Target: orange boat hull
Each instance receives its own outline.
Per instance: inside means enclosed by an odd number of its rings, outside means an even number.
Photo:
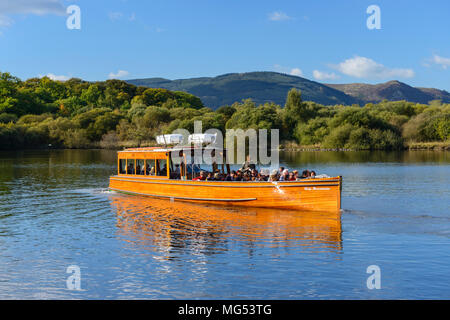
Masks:
[[[305,179],[300,181],[280,182],[236,182],[214,181],[188,181],[141,177],[133,175],[117,175],[110,178],[110,189],[119,192],[169,199],[173,201],[182,201],[212,203],[223,205],[269,208],[290,209],[336,212],[340,210],[341,204],[341,194],[342,178]]]

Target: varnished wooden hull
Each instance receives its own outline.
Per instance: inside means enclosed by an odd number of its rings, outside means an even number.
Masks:
[[[181,201],[200,202],[249,207],[254,207],[336,212],[340,210],[341,202],[341,187],[342,181],[341,177],[320,179],[306,179],[301,181],[283,182],[233,182],[211,181],[187,181],[142,177],[134,175],[119,175],[110,177],[110,189],[114,191],[169,199],[173,201]]]

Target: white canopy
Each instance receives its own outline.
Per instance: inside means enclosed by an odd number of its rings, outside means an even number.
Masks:
[[[160,135],[156,137],[156,139],[157,143],[163,145],[174,144],[178,144],[182,142],[183,140],[183,135],[181,134],[168,134],[164,135]]]
[[[188,143],[190,144],[192,143],[197,144],[210,143],[214,143],[216,140],[216,135],[218,134],[190,134],[188,138]]]

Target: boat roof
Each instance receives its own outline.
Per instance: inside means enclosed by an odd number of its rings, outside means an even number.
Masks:
[[[207,149],[225,151],[227,150],[223,148],[206,147],[186,146],[178,146],[176,147],[147,147],[131,148],[127,148],[117,152],[155,152],[153,153],[170,152],[186,150],[202,150]]]

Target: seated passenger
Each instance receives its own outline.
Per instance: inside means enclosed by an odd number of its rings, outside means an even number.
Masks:
[[[202,181],[206,180],[206,172],[204,171],[200,171],[200,175],[197,177],[191,180],[196,181]]]
[[[293,172],[291,172],[290,174],[289,172],[288,181],[295,181],[296,179]]]
[[[282,166],[281,166],[278,171],[277,173],[278,177],[278,179],[281,177],[283,172],[285,168]]]
[[[131,164],[128,165],[127,173],[130,174],[134,174],[134,166]]]
[[[268,180],[269,181],[273,182],[274,181],[278,181],[278,172],[275,168],[271,173]]]
[[[282,172],[281,177],[280,175],[279,181],[288,181],[289,179],[289,173],[288,169],[284,169]]]
[[[268,169],[261,169],[260,174],[259,172],[260,181],[267,181],[270,175],[270,170]]]
[[[166,176],[167,174],[167,168],[166,163],[160,172],[161,177],[162,176]]]
[[[251,171],[256,169],[256,167],[254,163],[251,163],[250,156],[251,155],[247,155],[246,160],[243,165],[241,169],[240,170],[244,172],[247,171]]]
[[[310,174],[310,178],[312,178],[312,179],[316,177],[316,175],[315,171],[311,171]]]
[[[232,170],[231,173],[226,176],[225,181],[235,181],[236,175],[236,171]]]
[[[310,174],[308,170],[304,170],[302,173],[302,174],[300,178],[301,179],[306,179],[308,178]]]

